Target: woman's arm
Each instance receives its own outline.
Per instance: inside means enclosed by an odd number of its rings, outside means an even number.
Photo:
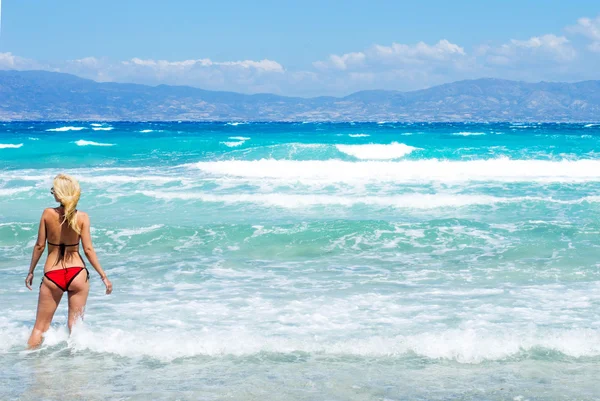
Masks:
[[[34,271],[45,248],[46,240],[46,228],[45,224],[46,210],[44,210],[41,217],[38,229],[38,234],[36,242],[34,246],[28,274],[25,280],[26,287],[30,290],[32,290],[31,286],[33,281],[34,275]]]
[[[89,217],[86,213],[81,213],[77,216],[81,218],[82,225],[81,234],[81,239],[84,252],[87,258],[96,271],[97,271],[106,287],[106,294],[110,294],[112,291],[112,283],[108,279],[99,262],[96,253],[92,244],[91,236],[90,231],[90,222]]]

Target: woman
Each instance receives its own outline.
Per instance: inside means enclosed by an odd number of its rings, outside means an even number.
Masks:
[[[45,248],[46,240],[48,244],[48,255],[44,268],[44,276],[41,282],[35,326],[28,341],[29,348],[37,348],[42,342],[44,333],[49,329],[52,319],[64,292],[68,292],[68,325],[70,332],[77,319],[82,318],[89,291],[89,273],[79,252],[79,242],[81,241],[86,257],[100,276],[106,287],[106,294],[112,293],[112,286],[98,261],[91,239],[89,218],[87,213],[75,210],[80,197],[80,187],[75,179],[67,175],[60,174],[55,177],[51,191],[56,201],[60,203],[60,207],[44,209],[40,222],[37,241],[34,247],[29,272],[24,282],[31,291],[35,268]]]

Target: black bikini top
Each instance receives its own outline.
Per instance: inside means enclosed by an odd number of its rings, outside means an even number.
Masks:
[[[48,245],[57,246],[59,247],[59,252],[61,257],[63,257],[65,253],[66,249],[66,247],[78,246],[79,244],[79,240],[77,243],[73,244],[66,244],[62,243],[58,244],[50,243],[48,240]]]

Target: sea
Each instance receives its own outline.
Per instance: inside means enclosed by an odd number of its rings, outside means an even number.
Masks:
[[[600,124],[472,123],[416,123],[72,122],[23,122],[0,124],[0,400],[313,400],[514,400],[599,400],[600,392]],[[41,348],[30,352],[24,348],[34,320],[45,255],[35,271],[34,292],[24,286],[42,209],[56,206],[50,191],[54,175],[64,172],[78,178],[83,191],[78,208],[89,213],[96,252],[115,289],[108,297],[98,275],[91,269],[91,288],[85,318],[70,335],[66,326],[67,296],[63,298]]]

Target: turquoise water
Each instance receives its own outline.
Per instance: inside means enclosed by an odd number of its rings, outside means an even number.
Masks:
[[[600,125],[588,124],[184,123],[52,123],[0,124],[0,305],[0,400],[225,400],[597,400],[600,346]],[[42,208],[52,206],[51,178],[61,171],[79,178],[83,192],[79,207],[90,214],[96,251],[116,290],[106,297],[101,282],[94,273],[86,318],[68,337],[65,298],[40,351],[23,351],[34,320],[37,295],[23,286]],[[35,283],[41,278],[43,261],[36,271]]]

